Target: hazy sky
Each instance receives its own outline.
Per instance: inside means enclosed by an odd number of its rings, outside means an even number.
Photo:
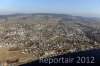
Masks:
[[[100,18],[100,0],[0,0],[0,14],[4,14],[17,13],[60,13],[71,14],[76,15],[91,16],[99,16]]]

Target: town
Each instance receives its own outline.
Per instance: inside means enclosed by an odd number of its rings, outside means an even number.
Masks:
[[[100,49],[100,23],[99,19],[93,20],[90,18],[85,19],[85,17],[78,17],[69,15],[59,14],[46,14],[42,13],[44,14],[26,14],[16,15],[0,16],[0,51],[3,51],[1,52],[0,53],[0,63],[4,63],[11,64],[18,63],[18,64],[30,61],[34,61],[40,58],[41,57],[50,57],[59,55],[67,53],[71,53],[76,52],[89,50],[94,49]],[[81,19],[83,18],[84,20]],[[14,61],[16,62],[13,62]]]

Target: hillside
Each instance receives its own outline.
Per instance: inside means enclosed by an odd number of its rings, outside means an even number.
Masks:
[[[33,14],[19,14],[5,15],[1,15],[0,18],[0,51],[3,51],[1,52],[0,53],[0,62],[2,63],[7,62],[7,60],[16,59],[14,60],[19,59],[18,63],[19,62],[21,61],[26,62],[25,59],[30,61],[30,60],[34,60],[33,61],[40,58],[41,57],[47,57],[56,56],[62,54],[68,53],[71,52],[71,53],[76,52],[89,50],[94,49],[100,49],[100,19],[98,18],[89,17],[75,16],[63,14],[58,14],[40,13],[35,13]],[[12,53],[14,53],[12,56],[12,58],[8,56]],[[4,57],[5,56],[9,58],[5,59],[4,58]],[[23,58],[25,60],[23,60],[19,58]],[[32,57],[32,59],[31,58],[29,59],[29,57]],[[11,63],[15,63],[17,62],[13,62]],[[1,60],[4,59],[4,60],[3,61]],[[36,59],[33,59],[34,58]]]

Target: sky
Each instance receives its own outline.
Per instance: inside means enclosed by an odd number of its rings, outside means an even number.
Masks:
[[[100,17],[100,0],[0,0],[0,14],[5,14],[20,13],[57,13],[68,14],[80,16],[95,16]]]

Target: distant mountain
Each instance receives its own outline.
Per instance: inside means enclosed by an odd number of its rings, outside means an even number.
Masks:
[[[31,16],[38,16],[36,15],[40,16],[44,16],[46,18],[52,16],[54,18],[61,18],[63,22],[64,21],[71,20],[75,21],[88,22],[92,22],[90,21],[94,22],[92,21],[99,22],[100,22],[100,18],[92,17],[86,17],[78,16],[74,16],[66,14],[61,14],[47,13],[35,13],[29,14],[19,13],[15,13],[17,14],[4,15],[0,15],[0,18],[13,17],[19,16],[26,17],[26,16],[31,17],[29,16],[33,17]]]

